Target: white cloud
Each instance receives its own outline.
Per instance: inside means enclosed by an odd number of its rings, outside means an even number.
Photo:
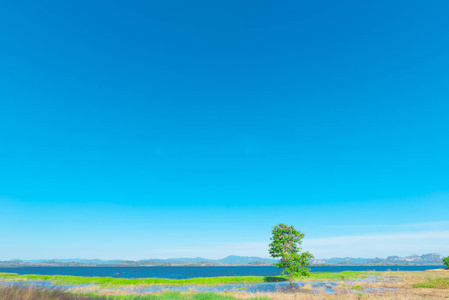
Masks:
[[[443,255],[449,255],[449,230],[444,230],[434,231],[423,231],[412,233],[397,233],[344,236],[320,238],[305,238],[302,249],[312,252],[316,258],[344,257],[348,256],[355,257],[365,257],[369,258],[380,257],[386,257],[392,255],[407,256],[411,254],[439,253]],[[200,246],[180,247],[173,247],[166,249],[158,249],[159,251],[154,252],[149,256],[159,258],[186,257],[196,257],[198,256],[211,259],[218,259],[230,255],[251,256],[268,257],[268,245],[269,241],[252,241],[254,242],[232,243],[213,243]],[[135,259],[142,258],[136,253]],[[151,253],[149,248],[147,253]]]
[[[374,234],[368,235],[346,236],[306,239],[304,242],[304,248],[311,251],[318,258],[326,258],[338,256],[375,257],[383,257],[393,255],[397,255],[404,256],[412,254],[434,253],[435,252],[445,255],[449,254],[449,230],[441,231],[426,231],[411,233]]]

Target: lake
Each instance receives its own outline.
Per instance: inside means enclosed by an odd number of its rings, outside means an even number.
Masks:
[[[181,279],[200,277],[233,276],[275,276],[280,275],[280,271],[277,267],[271,266],[234,266],[212,267],[98,267],[28,267],[0,268],[0,272],[24,274],[57,275],[70,275],[74,276],[99,277],[134,278],[158,278]],[[442,268],[443,266],[429,265],[431,266],[310,266],[311,272],[331,272],[354,271],[425,271],[425,270]]]

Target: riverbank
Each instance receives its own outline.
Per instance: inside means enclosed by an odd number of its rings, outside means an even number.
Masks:
[[[33,275],[1,274],[3,284],[10,282],[29,284],[32,280],[36,287],[39,282],[50,282],[58,287],[64,287],[64,291],[52,290],[71,298],[38,298],[40,299],[95,300],[99,299],[118,300],[184,300],[196,299],[201,300],[212,299],[221,300],[244,299],[271,299],[276,300],[299,299],[312,299],[316,300],[329,299],[446,299],[449,294],[449,271],[445,270],[427,272],[353,272],[312,274],[310,278],[295,278],[295,290],[291,291],[285,277],[280,276],[272,278],[258,277],[230,277],[194,278],[186,280],[154,279],[150,278],[140,279],[104,278],[101,282],[98,277],[54,276]],[[254,287],[273,286],[284,287],[273,292],[258,292]],[[233,286],[233,290],[222,290],[223,286]],[[49,293],[53,291],[40,288],[40,293]],[[178,287],[182,290],[170,291],[170,287]],[[217,292],[200,292],[214,289]],[[9,299],[34,299],[21,297]],[[155,289],[158,292],[147,292]],[[1,289],[5,292],[5,286]],[[0,299],[8,299],[4,296]],[[25,292],[31,293],[29,289]],[[27,287],[22,285],[22,289]]]
[[[86,285],[84,284],[98,285],[103,287],[112,286],[140,286],[163,285],[209,285],[232,284],[250,284],[272,282],[280,282],[289,280],[286,276],[233,276],[209,277],[182,279],[148,278],[124,278],[102,277],[88,277],[60,275],[40,275],[32,274],[20,275],[16,273],[0,273],[0,278],[11,281],[50,281],[56,285]],[[339,273],[317,272],[311,273],[310,277],[301,277],[301,281],[328,280],[346,280],[369,276],[377,272],[367,272],[345,271]]]

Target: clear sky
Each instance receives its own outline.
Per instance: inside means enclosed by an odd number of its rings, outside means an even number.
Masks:
[[[449,2],[444,1],[122,1],[1,1],[0,13],[0,260],[47,258],[110,258],[129,259],[188,257],[220,258],[231,254],[267,257],[271,227],[281,222],[291,224],[306,233],[304,246],[319,258],[338,256],[379,257],[437,252],[449,255]]]

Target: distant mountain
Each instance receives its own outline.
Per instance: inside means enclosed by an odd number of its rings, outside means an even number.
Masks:
[[[122,260],[111,260],[91,259],[52,259],[50,260],[22,260],[22,262],[35,263],[70,263],[91,264],[100,265],[104,264],[106,265],[109,264],[116,264],[122,262]]]
[[[138,262],[147,261],[152,261],[158,263],[183,263],[181,262],[187,263],[191,263],[208,262],[212,262],[212,260],[207,259],[199,257],[195,257],[197,258],[179,258],[161,259],[153,259],[141,260]]]
[[[268,258],[239,256],[232,255],[221,259],[208,259],[199,257],[193,258],[180,258],[158,259],[147,259],[135,261],[123,260],[112,260],[90,259],[85,259],[75,258],[71,259],[31,260],[15,260],[0,262],[0,264],[28,265],[32,264],[43,265],[137,265],[135,266],[144,265],[187,265],[191,264],[210,265],[246,265],[248,264],[255,265],[273,264],[272,263],[278,261],[276,260]]]
[[[328,259],[322,259],[312,260],[312,263],[319,264],[365,264],[371,259],[367,258],[358,258],[346,257],[342,258],[335,257]]]
[[[426,254],[419,256],[415,254],[405,257],[394,256],[390,256],[386,258],[356,258],[348,257],[340,258],[336,257],[328,259],[315,259],[310,262],[315,265],[320,264],[345,265],[394,265],[398,264],[429,265],[442,265],[442,255],[435,253],[430,254]]]
[[[385,259],[379,258],[375,258],[368,261],[369,264],[419,264],[423,265],[430,264],[443,264],[442,262],[443,256],[437,253],[429,253],[431,254],[426,254],[419,256],[415,254],[405,257],[394,256],[390,256]]]
[[[71,259],[35,260],[22,260],[0,261],[0,266],[30,266],[34,265],[45,266],[101,266],[105,265],[128,266],[181,266],[185,265],[196,266],[212,266],[235,265],[250,265],[254,266],[263,265],[271,265],[278,260],[267,258],[240,256],[233,255],[220,259],[208,259],[199,257],[193,258],[148,259],[135,261],[123,260],[80,259],[79,258]],[[443,257],[437,253],[432,253],[419,256],[415,254],[406,257],[392,256],[385,258],[359,258],[345,257],[341,258],[335,257],[327,259],[313,259],[311,262],[312,265],[395,265],[400,264],[423,265],[442,265],[442,261]]]
[[[232,255],[222,259],[216,260],[212,262],[216,262],[224,264],[251,264],[256,262],[263,263],[271,264],[277,261],[278,260],[267,258],[254,257],[238,256]]]
[[[238,256],[233,255],[220,259],[215,260],[213,259],[208,259],[199,257],[193,258],[181,258],[159,259],[150,259],[144,261],[151,261],[159,263],[202,263],[206,262],[218,264],[235,264],[239,265],[246,264],[250,264],[255,262],[264,263],[272,263],[278,260],[267,258],[254,257]]]

